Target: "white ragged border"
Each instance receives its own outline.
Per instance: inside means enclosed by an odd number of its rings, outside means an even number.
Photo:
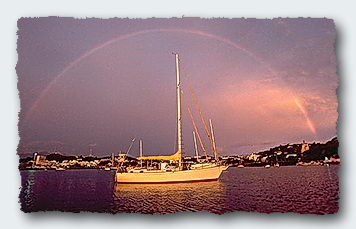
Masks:
[[[200,228],[274,228],[314,228],[356,228],[356,151],[355,147],[356,135],[356,1],[351,0],[339,1],[317,0],[296,0],[292,1],[284,0],[233,0],[229,1],[219,0],[144,0],[140,1],[134,0],[123,1],[119,0],[100,1],[84,0],[59,0],[55,1],[45,0],[5,0],[0,3],[0,135],[0,216],[2,228],[152,228],[167,228],[171,229]],[[325,17],[334,19],[337,27],[337,51],[341,86],[339,90],[340,116],[338,131],[339,140],[341,144],[340,153],[342,160],[340,175],[340,209],[339,214],[326,216],[303,216],[292,214],[276,214],[270,215],[241,213],[219,216],[206,213],[194,214],[182,214],[166,216],[118,215],[94,214],[70,214],[60,213],[24,214],[19,209],[18,198],[20,182],[17,164],[16,148],[18,143],[17,128],[17,117],[20,107],[15,69],[17,59],[16,48],[16,22],[19,17],[50,16],[72,16],[80,18],[91,17],[100,17],[104,18],[117,17],[173,17],[189,16],[212,17],[253,17],[262,18],[285,17]]]

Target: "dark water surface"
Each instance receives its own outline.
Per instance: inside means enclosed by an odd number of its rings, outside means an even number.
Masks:
[[[214,213],[221,214],[233,211],[248,211],[269,213],[274,212],[290,212],[316,214],[330,214],[338,211],[339,190],[337,173],[339,166],[311,166],[307,167],[251,168],[230,168],[223,173],[219,181],[192,183],[170,184],[114,184],[114,177],[115,171],[90,170],[44,171],[36,170],[21,171],[22,187],[20,194],[21,209],[26,212],[47,211],[63,211],[76,212],[83,211],[116,213],[123,212],[133,212],[155,214],[173,213],[184,211],[208,211]]]

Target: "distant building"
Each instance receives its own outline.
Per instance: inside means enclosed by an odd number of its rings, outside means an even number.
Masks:
[[[301,153],[305,153],[304,152],[309,150],[310,148],[309,144],[304,141],[303,141],[301,149]]]
[[[248,160],[253,161],[257,161],[259,158],[261,156],[254,153],[252,153],[252,154],[248,156]]]
[[[267,158],[269,157],[266,156],[264,157],[262,157],[261,160],[262,163],[266,163],[267,162]]]
[[[281,155],[282,153],[282,151],[276,151],[275,154],[277,155]]]

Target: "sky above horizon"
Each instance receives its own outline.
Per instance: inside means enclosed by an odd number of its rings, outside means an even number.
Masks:
[[[47,18],[23,18],[18,21],[18,63],[16,68],[21,106],[19,117],[20,153],[28,151],[49,151],[58,150],[73,154],[89,154],[90,146],[96,156],[127,150],[133,137],[137,139],[129,154],[138,156],[138,138],[144,141],[144,155],[168,155],[174,153],[176,146],[176,119],[175,62],[173,51],[180,54],[183,99],[182,103],[183,121],[183,141],[185,154],[193,155],[192,125],[187,110],[188,105],[194,108],[190,87],[197,96],[205,119],[213,119],[218,151],[223,155],[245,154],[270,148],[277,145],[305,141],[326,141],[336,136],[338,78],[336,72],[335,40],[336,34],[334,23],[329,19],[205,19],[194,18],[152,19],[80,19],[51,17]],[[209,145],[195,108],[193,114],[205,143]]]

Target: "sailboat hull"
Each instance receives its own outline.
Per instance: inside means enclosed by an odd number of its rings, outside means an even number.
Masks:
[[[204,168],[191,170],[173,171],[148,171],[140,173],[123,173],[117,172],[115,176],[115,181],[118,183],[173,183],[194,182],[211,181],[218,180],[222,172],[228,168],[225,166],[213,166],[215,167]]]

